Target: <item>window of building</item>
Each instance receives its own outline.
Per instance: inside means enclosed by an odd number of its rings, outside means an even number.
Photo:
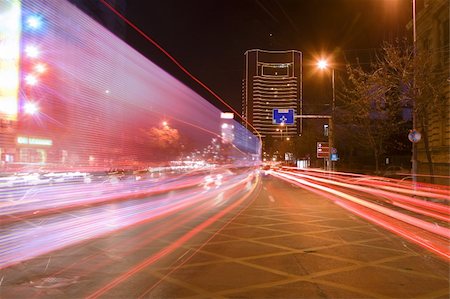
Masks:
[[[282,65],[278,66],[263,66],[262,71],[262,75],[265,76],[287,76],[288,74],[288,69],[286,66]]]

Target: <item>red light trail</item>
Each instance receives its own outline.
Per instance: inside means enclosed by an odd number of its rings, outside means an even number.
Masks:
[[[277,177],[288,181],[332,200],[337,204],[364,218],[377,224],[425,248],[450,261],[450,250],[448,245],[450,241],[449,216],[449,193],[441,192],[448,187],[442,186],[436,186],[435,191],[429,186],[408,190],[408,186],[402,185],[395,187],[383,188],[378,178],[367,177],[363,181],[361,175],[356,181],[347,174],[318,172],[314,171],[272,171],[271,174]],[[413,197],[402,195],[406,193],[415,196]],[[363,186],[359,186],[357,182],[362,182]],[[424,195],[424,198],[417,198]]]

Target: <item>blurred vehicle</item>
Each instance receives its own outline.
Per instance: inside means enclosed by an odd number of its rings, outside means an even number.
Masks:
[[[208,190],[209,189],[217,188],[221,186],[223,182],[223,178],[224,178],[223,174],[218,174],[214,175],[209,175],[205,176],[202,184],[201,185],[203,188]]]
[[[270,170],[271,168],[271,166],[269,165],[263,165],[262,168],[262,170]]]
[[[133,171],[133,175],[136,181],[138,181],[150,177],[150,173],[148,169],[138,169]]]
[[[16,173],[11,175],[5,176],[0,178],[0,187],[18,187],[22,186],[27,187],[27,186],[48,185],[63,183],[89,183],[92,181],[92,177],[89,173],[81,172],[65,172],[57,173],[59,172],[39,173],[38,172],[30,173],[22,172],[24,173]]]
[[[110,176],[115,176],[113,177],[121,178],[125,176],[125,170],[123,169],[111,169],[107,171],[107,175]]]
[[[42,184],[46,184],[52,181],[51,180],[50,178],[45,177],[38,173],[17,173],[15,174],[10,176],[4,177],[1,178],[0,182],[0,186],[5,187],[31,186],[39,185]]]

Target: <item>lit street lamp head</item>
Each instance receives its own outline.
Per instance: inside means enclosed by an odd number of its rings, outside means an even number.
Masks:
[[[328,66],[328,62],[326,60],[322,59],[320,59],[317,63],[317,67],[320,69],[326,69]]]

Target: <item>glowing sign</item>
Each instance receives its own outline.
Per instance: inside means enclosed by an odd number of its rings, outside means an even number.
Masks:
[[[51,139],[46,139],[31,137],[22,136],[18,136],[17,139],[17,143],[20,144],[31,145],[35,145],[52,146],[53,143]]]
[[[328,142],[317,142],[317,158],[329,158],[330,154],[330,150]]]
[[[290,125],[294,124],[294,110],[292,109],[273,109],[273,124],[277,124]]]
[[[221,115],[221,119],[234,119],[234,113],[226,112],[222,112]]]
[[[13,0],[11,1],[3,1],[0,7],[0,19],[2,20],[0,23],[0,119],[16,120],[18,111],[19,68],[21,20],[21,8],[19,0]]]

